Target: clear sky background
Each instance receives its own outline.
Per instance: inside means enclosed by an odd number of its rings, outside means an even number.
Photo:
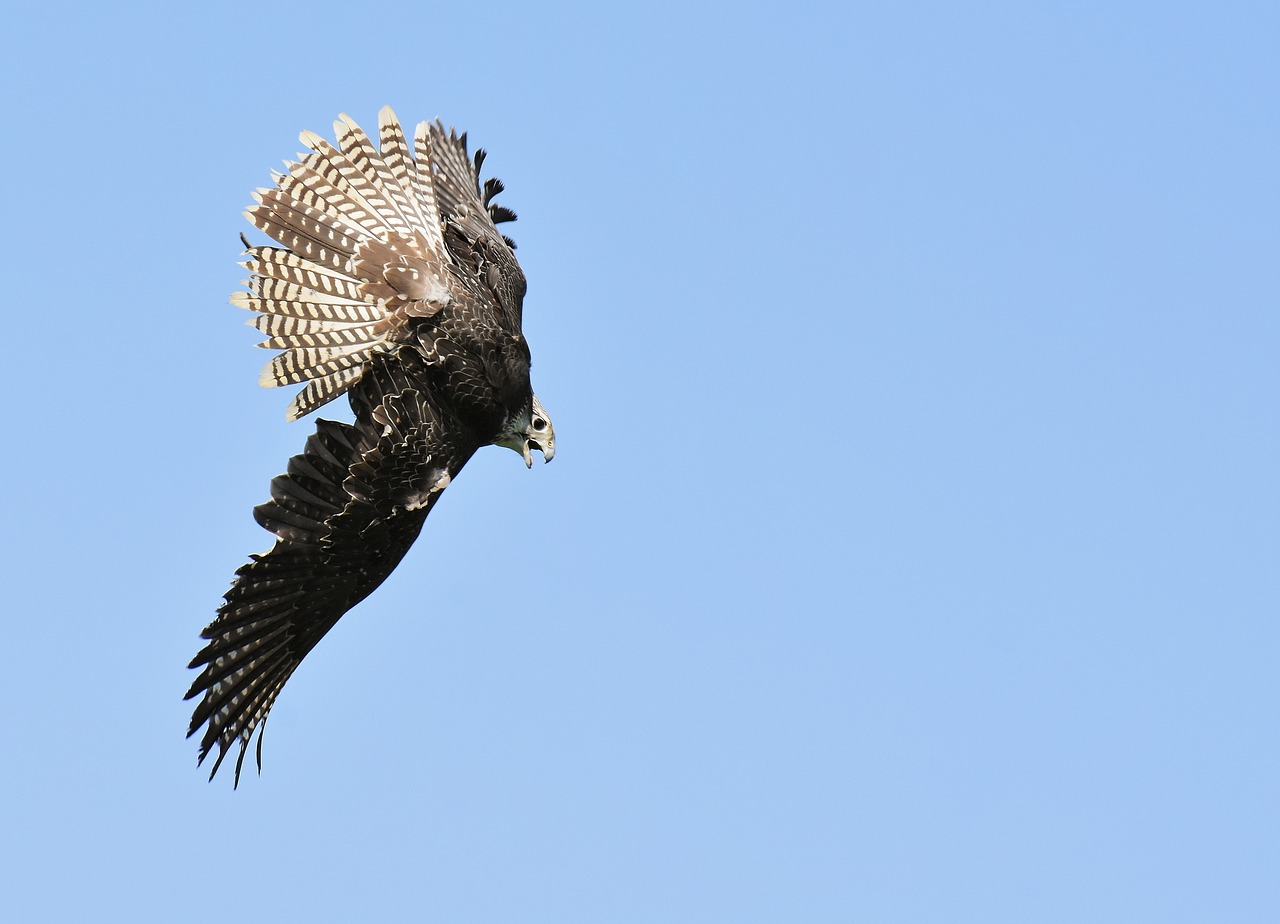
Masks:
[[[3,643],[0,647],[0,917],[12,921],[883,922],[1273,922],[1280,913],[1280,535],[1277,524],[1280,194],[1280,10],[1272,3],[895,3],[810,6],[649,2],[617,5],[352,4],[22,5],[5,17],[5,251],[8,260]],[[558,427],[556,462],[527,472],[514,453],[487,449],[454,482],[404,565],[315,650],[287,686],[267,728],[264,774],[207,782],[186,732],[189,661],[237,566],[271,542],[250,515],[312,426],[282,420],[289,393],[258,388],[259,339],[231,305],[248,193],[343,110],[368,127],[386,102],[408,123],[438,115],[490,150],[530,288],[525,308],[537,389]]]

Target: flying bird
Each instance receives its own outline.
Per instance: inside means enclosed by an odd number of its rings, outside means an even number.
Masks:
[[[381,584],[408,551],[442,492],[478,448],[492,444],[514,449],[530,467],[535,449],[549,462],[555,451],[554,427],[530,385],[530,351],[521,329],[526,281],[514,255],[514,243],[496,229],[517,216],[492,200],[504,188],[498,179],[478,180],[485,151],[468,156],[466,137],[438,122],[418,124],[411,143],[389,106],[379,113],[378,146],[345,114],[335,121],[336,145],[309,131],[299,136],[307,151],[274,176],[275,187],[259,189],[245,215],[252,225],[282,246],[252,246],[242,235],[250,278],[230,301],[257,314],[250,322],[268,338],[259,346],[282,351],[265,366],[259,382],[267,387],[306,383],[287,408],[287,419],[297,419],[346,393],[354,423],[319,419],[304,448],[271,483],[271,499],[253,510],[258,523],[277,537],[273,548],[241,566],[213,622],[200,635],[209,641],[188,666],[201,669],[185,698],[199,697],[187,736],[204,727],[198,762],[217,749],[210,780],[236,745],[235,785],[255,730],[260,773],[263,726],[276,698],[295,669],[338,619]]]

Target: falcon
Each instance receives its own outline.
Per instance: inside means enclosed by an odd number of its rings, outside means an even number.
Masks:
[[[468,155],[466,136],[435,122],[418,124],[410,142],[389,106],[380,112],[377,145],[345,114],[335,122],[336,145],[309,131],[300,136],[307,152],[274,175],[275,186],[258,190],[245,217],[280,246],[252,246],[242,234],[250,277],[230,301],[257,314],[250,323],[268,338],[259,346],[282,351],[265,366],[259,382],[266,386],[303,385],[285,414],[292,421],[345,394],[352,409],[353,424],[319,419],[304,448],[271,483],[271,499],[254,509],[255,520],[277,538],[273,548],[242,565],[213,622],[200,633],[208,642],[188,666],[201,669],[185,698],[198,698],[187,737],[204,728],[198,763],[217,750],[210,780],[236,746],[235,786],[251,741],[257,731],[256,762],[261,772],[262,728],[281,690],[300,663],[340,618],[382,583],[405,555],[444,489],[479,448],[491,444],[514,449],[531,468],[535,449],[549,462],[555,451],[554,429],[530,384],[530,351],[521,329],[526,280],[514,256],[514,243],[496,229],[517,216],[492,200],[504,188],[498,179],[478,180],[485,152]]]

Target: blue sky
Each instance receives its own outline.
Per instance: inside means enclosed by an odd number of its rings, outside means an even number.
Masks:
[[[348,4],[84,7],[34,4],[8,14],[5,249],[10,261],[5,645],[0,646],[0,915],[13,921],[428,920],[459,922],[1012,922],[1273,921],[1279,902],[1277,468],[1279,14],[1273,4],[878,4],[831,7],[648,3],[629,5],[464,5],[357,12]],[[484,451],[456,478],[403,566],[309,655],[271,715],[263,775],[206,783],[186,731],[188,662],[237,565],[270,542],[249,515],[312,426],[282,420],[289,394],[257,387],[257,337],[231,305],[248,193],[341,111],[370,126],[386,102],[407,122],[441,115],[490,151],[531,288],[525,305],[536,387],[557,424],[557,459],[528,473],[511,452]]]

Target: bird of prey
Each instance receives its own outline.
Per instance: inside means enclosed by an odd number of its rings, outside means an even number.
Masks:
[[[389,106],[379,113],[378,146],[345,114],[335,122],[336,145],[309,131],[300,136],[308,151],[274,177],[275,187],[258,190],[245,216],[280,246],[246,246],[247,290],[234,294],[231,303],[257,313],[251,323],[269,338],[259,345],[280,351],[264,369],[259,382],[267,387],[306,383],[288,407],[287,419],[297,419],[345,393],[355,416],[352,424],[319,419],[303,450],[271,484],[271,500],[254,509],[255,520],[277,538],[273,547],[241,566],[190,667],[202,669],[185,698],[199,697],[187,736],[204,726],[199,762],[218,748],[210,779],[237,742],[236,786],[250,741],[257,730],[257,764],[261,770],[261,735],[268,713],[290,675],[337,620],[381,584],[405,555],[439,496],[476,450],[489,443],[514,449],[530,467],[536,449],[550,462],[556,449],[552,424],[530,385],[530,351],[521,330],[525,278],[513,254],[514,243],[495,227],[517,216],[492,200],[504,188],[497,179],[479,180],[484,150],[469,158],[466,137],[435,123],[420,122],[410,142]]]

